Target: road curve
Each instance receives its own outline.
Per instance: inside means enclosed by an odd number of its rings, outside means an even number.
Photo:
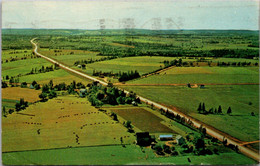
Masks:
[[[180,116],[185,118],[190,121],[193,122],[194,126],[198,128],[202,125],[206,130],[207,134],[208,134],[216,138],[221,141],[223,141],[223,139],[226,139],[229,145],[230,144],[237,145],[239,149],[240,152],[253,159],[259,162],[260,160],[259,153],[257,153],[249,148],[242,145],[240,144],[242,143],[229,136],[230,135],[225,135],[221,132],[212,127],[209,126],[204,124],[197,120],[177,110],[169,108],[160,104],[145,98],[141,96],[137,95],[137,97],[139,97],[141,101],[153,106],[159,109],[167,110],[171,113],[175,115],[179,114]],[[37,52],[38,48],[36,43],[33,41],[37,38],[35,38],[31,40],[31,42],[34,46],[34,52],[36,55],[41,57],[47,60],[52,63],[59,65],[59,67],[85,78],[89,79],[93,81],[96,81],[105,86],[109,84],[105,82],[97,79],[86,74],[80,72],[58,62]],[[119,89],[124,91],[127,94],[131,93],[130,92],[120,88]]]

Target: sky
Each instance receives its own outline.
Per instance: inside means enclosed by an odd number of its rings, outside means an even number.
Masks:
[[[2,5],[2,28],[32,28],[37,29],[41,28],[48,29],[122,29],[126,28],[149,29],[157,30],[162,29],[230,29],[259,30],[259,0],[162,0],[158,1],[152,0],[95,0],[54,0],[50,1],[16,0],[3,0]]]

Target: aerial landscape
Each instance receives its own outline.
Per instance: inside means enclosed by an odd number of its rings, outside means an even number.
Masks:
[[[151,1],[42,1],[36,2],[29,0],[25,1],[3,1],[2,8],[1,82],[2,106],[2,165],[181,165],[242,165],[259,163],[259,54],[258,1],[250,0],[236,2],[228,0],[222,2],[197,0],[192,2],[178,2],[173,0]]]

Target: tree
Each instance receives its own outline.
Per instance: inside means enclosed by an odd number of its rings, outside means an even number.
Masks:
[[[196,110],[200,113],[201,113],[202,107],[201,103],[200,102],[198,109]]]
[[[194,143],[195,141],[195,147],[197,150],[201,148],[204,149],[205,147],[205,143],[203,139],[202,138],[199,138],[195,139]]]
[[[7,74],[6,76],[6,80],[9,80],[9,76]]]
[[[230,115],[232,112],[231,107],[229,107],[227,111],[227,115],[228,113]]]
[[[221,114],[222,113],[222,109],[220,104],[218,108],[218,113]]]
[[[47,93],[43,92],[39,95],[39,99],[40,97],[42,101],[45,101],[47,97]]]
[[[162,148],[159,144],[156,144],[154,148],[157,154],[162,154],[163,149]]]
[[[251,116],[255,116],[255,113],[253,112],[251,112]]]
[[[7,83],[2,80],[2,88],[4,88],[8,87]]]
[[[35,84],[34,86],[35,90],[39,90],[40,89],[40,85],[39,84]]]
[[[118,121],[117,114],[113,112],[112,111],[111,116],[113,119],[113,120]]]
[[[51,99],[55,97],[57,97],[57,95],[55,91],[53,90],[52,89],[48,95],[49,99]]]
[[[203,113],[207,112],[206,111],[205,107],[205,103],[203,103],[202,108]]]
[[[33,87],[34,86],[38,83],[34,80],[33,82],[32,82]]]
[[[7,114],[5,106],[3,106],[2,113],[3,116],[6,117],[7,117]]]
[[[53,89],[53,82],[54,81],[50,80],[48,85],[49,87],[49,89]]]

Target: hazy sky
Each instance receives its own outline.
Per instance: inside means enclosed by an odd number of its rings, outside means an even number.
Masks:
[[[137,0],[111,0],[81,1],[75,0],[37,1],[23,0],[21,1],[7,0],[2,1],[2,28],[55,28],[78,29],[97,29],[104,28],[108,29],[129,28],[156,29],[246,29],[255,30],[259,29],[258,25],[259,19],[258,15],[259,5],[259,0],[165,0],[157,1]]]

